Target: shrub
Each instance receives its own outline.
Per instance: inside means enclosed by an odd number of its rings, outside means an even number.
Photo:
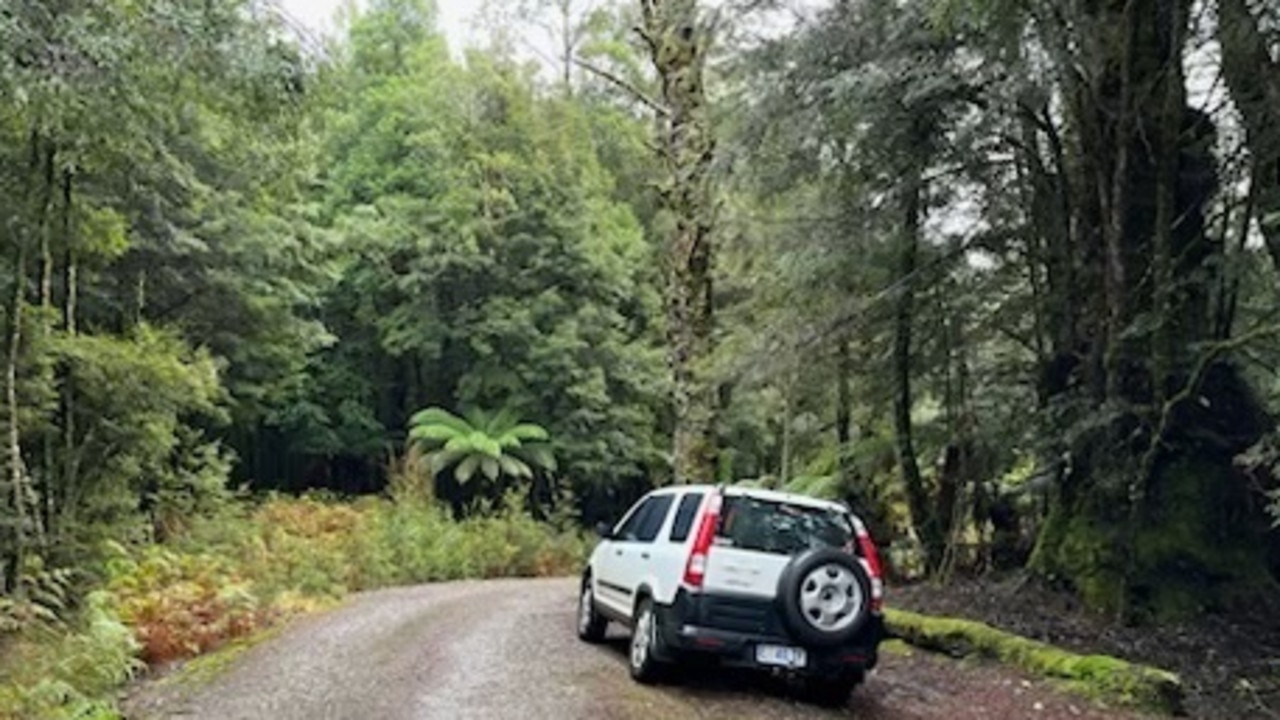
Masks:
[[[89,594],[79,616],[64,624],[77,629],[71,631],[43,623],[34,624],[9,637],[0,668],[0,717],[58,720],[73,718],[78,720],[117,717],[111,695],[142,667],[136,658],[138,646],[130,630],[114,612],[112,599],[104,592]]]
[[[512,496],[496,513],[457,521],[440,505],[423,496],[343,502],[318,495],[299,498],[268,497],[256,505],[235,502],[214,516],[195,519],[167,544],[132,548],[110,543],[105,590],[91,596],[83,613],[69,621],[63,619],[69,578],[64,572],[51,572],[32,579],[24,603],[0,598],[0,640],[6,672],[0,675],[0,718],[114,718],[109,694],[141,666],[137,658],[154,665],[202,654],[293,614],[321,607],[347,592],[396,585],[474,578],[560,575],[578,571],[588,549],[583,536],[532,519]]]
[[[141,658],[150,665],[197,655],[252,632],[268,622],[272,612],[253,591],[250,583],[233,568],[228,560],[206,554],[182,554],[154,545],[144,551],[140,560],[123,557],[112,562],[108,591],[121,617],[133,630],[140,645]]]
[[[455,522],[441,506],[427,503],[381,503],[368,509],[364,535],[352,548],[356,555],[352,560],[360,570],[352,588],[363,589],[384,586],[469,578],[489,578],[509,576],[544,576],[571,573],[580,565],[587,550],[584,541],[576,534],[557,531],[549,525],[536,521],[510,504],[498,514]]]

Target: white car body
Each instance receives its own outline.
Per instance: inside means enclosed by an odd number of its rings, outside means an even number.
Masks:
[[[596,600],[610,615],[627,622],[631,621],[638,597],[645,596],[662,605],[672,604],[680,587],[696,533],[690,532],[681,542],[668,541],[681,499],[693,495],[702,496],[694,522],[715,493],[720,492],[726,497],[752,497],[786,504],[817,508],[848,514],[858,529],[864,531],[864,526],[843,504],[791,493],[731,486],[689,485],[658,489],[641,498],[613,528],[612,537],[602,540],[593,551],[588,564]],[[780,576],[790,557],[717,545],[707,555],[703,592],[721,591],[767,598],[775,594]],[[671,503],[654,539],[646,541],[617,536],[649,498],[671,497]],[[880,586],[873,591],[878,596],[883,592]],[[879,586],[879,578],[873,576],[873,582]]]
[[[632,628],[628,667],[635,680],[652,683],[666,666],[692,654],[713,658],[722,664],[785,673],[803,678],[820,702],[841,704],[877,663],[878,646],[885,632],[881,610],[883,591],[878,553],[863,523],[843,504],[787,493],[732,486],[691,485],[657,489],[644,497],[613,528],[605,528],[584,572],[578,607],[578,636],[587,643],[604,640],[610,620]]]

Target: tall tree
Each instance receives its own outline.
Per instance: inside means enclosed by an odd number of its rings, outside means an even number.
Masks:
[[[199,5],[170,0],[135,7],[129,3],[64,0],[52,3],[19,2],[7,8],[0,29],[0,86],[13,101],[0,109],[0,185],[7,188],[0,206],[23,257],[3,257],[5,296],[18,302],[5,312],[6,363],[13,371],[7,394],[7,471],[21,475],[22,507],[10,506],[6,515],[22,510],[24,532],[46,538],[39,548],[47,563],[77,562],[98,552],[101,537],[135,528],[176,496],[216,493],[225,479],[226,459],[204,432],[218,424],[223,389],[211,359],[190,349],[186,339],[232,354],[223,332],[255,325],[244,317],[192,311],[192,306],[264,309],[257,279],[283,274],[258,262],[233,270],[228,245],[260,243],[280,206],[275,162],[287,163],[288,140],[272,143],[279,156],[268,160],[265,143],[242,143],[246,128],[261,119],[287,136],[306,71],[298,54],[274,22],[243,0],[217,0]],[[11,571],[20,564],[26,538],[8,536],[2,548]],[[279,293],[273,307],[292,317],[294,306]],[[110,394],[135,392],[143,397],[110,403]],[[136,379],[144,390],[129,390],[124,378]],[[12,163],[20,142],[23,164]]]
[[[660,191],[664,216],[661,221],[663,267],[669,361],[674,381],[675,423],[673,457],[676,482],[710,482],[717,476],[717,450],[716,423],[719,394],[709,367],[714,347],[713,267],[716,206],[715,180],[712,169],[716,144],[705,84],[707,58],[714,40],[715,24],[695,0],[641,0],[642,24],[640,30],[661,85],[661,105],[657,106],[657,143],[665,174]]]
[[[1211,236],[1206,217],[1219,186],[1213,120],[1188,104],[1185,67],[1192,12],[1186,0],[1143,0],[1136,2],[1030,4],[1027,16],[1003,14],[998,21],[974,4],[966,21],[1003,29],[989,34],[997,46],[988,57],[1023,77],[1011,87],[993,89],[1015,119],[1006,135],[1031,199],[1024,229],[1033,292],[1041,301],[1033,347],[1040,360],[1041,444],[1055,482],[1050,514],[1040,534],[1032,565],[1044,574],[1067,581],[1091,604],[1129,618],[1178,613],[1259,589],[1263,559],[1260,524],[1246,483],[1233,468],[1232,457],[1256,441],[1269,425],[1253,391],[1229,353],[1249,337],[1218,342],[1209,323],[1223,244]],[[1233,567],[1223,575],[1209,568]]]
[[[324,292],[321,318],[335,340],[312,358],[256,444],[284,443],[288,453],[263,453],[258,473],[288,488],[322,483],[354,491],[380,488],[382,459],[388,450],[403,447],[403,429],[410,416],[422,406],[505,407],[546,427],[554,441],[559,471],[592,518],[611,512],[650,476],[660,457],[655,445],[662,394],[659,322],[660,307],[642,227],[623,201],[597,144],[592,105],[586,99],[545,92],[535,71],[504,52],[470,51],[465,65],[455,60],[438,30],[428,25],[401,49],[400,62],[388,65],[376,51],[388,44],[382,34],[396,27],[375,7],[354,19],[349,44],[334,71],[337,96],[323,140],[329,156],[320,214],[338,248],[334,279]],[[621,130],[636,135],[637,128],[619,123]]]
[[[814,20],[756,53],[759,67],[766,72],[756,123],[769,143],[780,145],[781,167],[771,179],[785,194],[795,178],[813,178],[823,190],[819,204],[788,219],[803,224],[805,211],[818,217],[795,244],[828,245],[815,261],[805,262],[785,303],[813,293],[837,295],[824,309],[830,355],[841,356],[850,337],[874,341],[888,359],[886,377],[877,381],[887,405],[902,492],[930,568],[941,558],[950,513],[938,509],[920,459],[915,412],[925,394],[919,381],[930,364],[924,357],[931,341],[922,333],[929,310],[923,301],[942,269],[934,247],[944,239],[927,227],[935,205],[945,204],[949,193],[943,183],[933,183],[928,176],[939,167],[959,175],[964,163],[943,141],[948,132],[954,133],[974,91],[954,62],[956,43],[927,25],[927,4],[842,3],[823,10]],[[837,434],[847,436],[847,410],[837,407]],[[781,258],[803,254],[790,247],[776,250]],[[814,311],[807,305],[796,314],[811,317]],[[871,303],[858,295],[877,295]]]

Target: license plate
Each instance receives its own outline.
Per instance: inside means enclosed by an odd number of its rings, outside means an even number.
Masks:
[[[807,662],[807,652],[802,648],[772,645],[757,645],[756,650],[756,659],[760,664],[793,668],[803,668]]]

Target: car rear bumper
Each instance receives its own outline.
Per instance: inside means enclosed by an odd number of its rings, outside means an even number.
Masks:
[[[756,647],[763,645],[803,647],[808,657],[804,667],[787,669],[792,672],[807,675],[836,676],[860,674],[874,668],[878,660],[878,647],[884,633],[883,618],[878,614],[872,614],[859,632],[847,642],[833,647],[803,646],[790,636],[782,622],[780,615],[772,601],[746,597],[692,593],[681,590],[671,606],[657,606],[663,646],[671,654],[693,653],[717,657],[723,664],[764,669],[783,669],[757,662]]]

